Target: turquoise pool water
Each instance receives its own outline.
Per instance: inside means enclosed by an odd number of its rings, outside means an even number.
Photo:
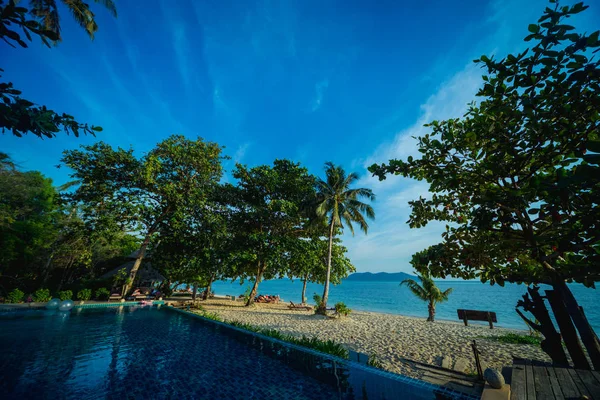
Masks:
[[[407,399],[461,398],[458,394],[432,385],[302,349],[161,307],[75,308],[67,314],[54,311],[0,312],[0,391],[2,399],[152,399],[161,398],[184,399]]]

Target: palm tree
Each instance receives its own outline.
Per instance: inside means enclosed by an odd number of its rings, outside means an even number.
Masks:
[[[60,41],[60,25],[57,4],[57,0],[30,0],[31,9],[30,12],[38,21],[43,26],[57,35]],[[87,32],[92,40],[98,28],[94,18],[95,16],[87,3],[82,0],[61,0],[71,12],[77,23]],[[109,10],[112,15],[116,17],[117,13],[116,7],[113,0],[93,0],[95,3],[99,3]]]
[[[332,251],[333,240],[336,233],[336,228],[343,230],[345,226],[354,234],[354,228],[352,223],[357,223],[362,231],[367,233],[368,227],[365,217],[372,220],[376,217],[373,208],[359,199],[363,198],[374,200],[375,196],[370,189],[362,188],[350,188],[359,178],[355,172],[347,175],[343,168],[328,161],[325,165],[326,180],[318,179],[317,184],[317,203],[316,212],[317,216],[328,219],[329,229],[329,240],[326,276],[322,301],[319,307],[319,312],[325,313],[328,297],[331,271]]]
[[[435,307],[437,303],[440,303],[448,300],[448,297],[454,289],[450,288],[442,292],[435,284],[432,278],[426,275],[417,276],[421,282],[421,285],[413,279],[407,279],[401,282],[399,286],[406,285],[413,294],[424,301],[428,301],[428,315],[427,321],[433,322],[435,317]]]

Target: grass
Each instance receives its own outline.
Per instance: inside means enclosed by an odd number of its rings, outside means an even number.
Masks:
[[[540,345],[542,339],[538,337],[529,335],[523,335],[511,333],[509,333],[499,336],[494,336],[484,337],[486,339],[503,343],[512,344],[523,344]]]
[[[260,334],[300,346],[305,347],[345,359],[349,359],[349,354],[347,349],[331,340],[324,341],[316,338],[311,338],[304,336],[300,338],[287,334],[281,333],[279,330],[263,328],[246,323],[235,321],[224,321],[217,313],[213,313],[200,309],[198,314],[205,318],[226,323],[235,327]]]

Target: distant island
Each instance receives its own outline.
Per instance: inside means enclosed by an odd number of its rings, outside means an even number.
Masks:
[[[365,281],[388,282],[400,282],[406,279],[416,279],[416,276],[408,274],[403,272],[391,273],[382,272],[378,273],[365,272],[363,273],[354,273],[350,275],[344,280],[349,281]]]

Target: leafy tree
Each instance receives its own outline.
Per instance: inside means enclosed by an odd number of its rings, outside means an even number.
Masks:
[[[77,136],[81,133],[93,135],[103,129],[97,126],[91,126],[77,122],[74,117],[65,113],[58,113],[43,106],[38,106],[20,96],[22,92],[14,88],[12,83],[0,83],[0,127],[3,133],[7,130],[17,137],[21,137],[29,132],[41,138],[52,138],[62,130]],[[33,0],[29,2],[30,9],[18,5],[16,0],[0,0],[0,38],[13,47],[18,46],[26,48],[27,43],[15,29],[20,29],[28,41],[32,41],[32,35],[38,36],[47,47],[61,40],[59,16],[56,1],[52,0]],[[62,0],[75,19],[92,39],[98,28],[93,14],[88,4],[80,0]],[[116,9],[112,0],[95,0],[107,8],[116,17]]]
[[[354,234],[353,223],[357,223],[362,231],[366,234],[368,229],[367,219],[375,219],[375,214],[373,208],[359,199],[375,200],[375,196],[370,189],[362,188],[350,188],[359,178],[356,173],[346,174],[343,168],[328,161],[325,165],[326,180],[318,179],[317,184],[317,203],[316,212],[319,217],[327,218],[329,229],[329,249],[327,259],[327,267],[323,294],[320,306],[320,312],[324,313],[327,305],[331,275],[331,269],[333,242],[337,229],[343,230],[345,226]]]
[[[58,230],[54,223],[58,216],[57,193],[52,185],[52,181],[36,171],[23,172],[16,169],[9,158],[5,157],[3,163],[9,166],[0,168],[0,230],[0,276],[9,277],[13,280],[28,282],[39,277],[39,271],[36,267],[41,259],[42,255],[58,234]]]
[[[453,289],[449,288],[442,292],[435,284],[432,278],[426,275],[421,275],[417,277],[420,280],[421,284],[412,279],[406,279],[401,282],[400,286],[406,285],[412,293],[421,300],[428,302],[428,315],[427,322],[433,322],[435,318],[435,310],[436,304],[447,300]]]
[[[129,290],[129,286],[134,280],[151,240],[169,225],[170,221],[192,207],[202,207],[211,188],[218,183],[222,173],[221,157],[221,147],[215,143],[206,142],[201,139],[191,140],[182,136],[174,135],[161,142],[145,156],[136,159],[133,150],[115,149],[102,142],[76,150],[65,151],[61,162],[73,170],[71,177],[80,183],[75,191],[66,195],[66,199],[74,205],[81,207],[83,220],[95,229],[117,225],[130,232],[139,232],[143,237],[125,292]]]
[[[204,300],[211,291],[212,283],[221,277],[223,272],[223,267],[229,255],[230,241],[231,236],[228,230],[227,219],[227,208],[220,205],[210,199],[201,207],[194,207],[180,214],[177,220],[172,219],[169,225],[163,232],[163,237],[155,248],[153,259],[153,264],[169,281],[190,284],[194,286],[193,297],[195,300],[198,287],[206,287]]]
[[[599,32],[580,34],[563,20],[586,9],[583,3],[562,7],[547,8],[537,24],[531,24],[525,41],[534,41],[534,45],[523,53],[498,60],[484,56],[474,62],[482,64],[487,71],[478,95],[479,105],[473,104],[463,118],[431,122],[431,132],[418,139],[419,158],[408,157],[406,161],[390,160],[389,164],[373,165],[368,169],[383,180],[388,173],[428,181],[432,197],[411,201],[412,213],[408,222],[412,228],[419,228],[434,220],[448,222],[443,242],[415,255],[412,264],[422,273],[428,272],[437,277],[451,276],[503,285],[505,281],[532,284],[547,283],[553,286],[552,307],[565,342],[577,368],[589,368],[573,327],[574,323],[595,367],[600,369],[600,347],[596,336],[565,282],[577,281],[591,288],[600,278],[600,229],[599,225],[600,145],[598,136],[600,101],[600,63],[589,56],[600,48]],[[546,339],[545,349],[558,349],[551,356],[557,363],[566,360],[550,317],[541,325],[525,319],[532,328],[543,331]],[[537,316],[546,313],[544,302],[527,297],[518,304]]]
[[[301,279],[303,283],[303,287],[301,297],[302,303],[306,303],[306,288],[308,282],[323,284],[326,278],[326,269],[328,253],[328,239],[323,240],[320,236],[308,239],[297,239],[296,244],[292,246],[288,254],[289,260],[288,264],[290,268],[288,274],[290,278],[297,277]],[[354,266],[346,255],[347,249],[342,245],[340,239],[335,238],[332,247],[332,258],[331,265],[330,282],[334,284],[339,284],[343,278],[347,277],[351,273],[356,271]]]
[[[238,180],[237,186],[229,185],[225,187],[225,200],[231,209],[231,231],[234,235],[235,248],[229,263],[230,276],[243,278],[253,277],[254,283],[247,304],[252,304],[261,280],[283,275],[287,272],[285,255],[289,250],[290,238],[302,236],[301,228],[306,218],[303,210],[309,201],[314,201],[314,179],[305,168],[288,160],[275,160],[273,166],[265,165],[251,168],[238,164],[232,175]]]

